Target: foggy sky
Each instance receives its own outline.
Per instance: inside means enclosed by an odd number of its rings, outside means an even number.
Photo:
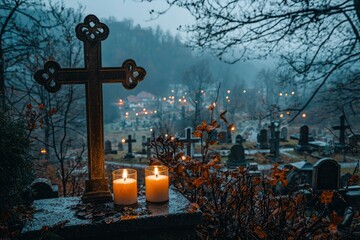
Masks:
[[[170,31],[173,35],[180,34],[181,36],[185,35],[176,30],[180,25],[191,24],[194,18],[185,10],[177,7],[173,7],[165,14],[156,19],[151,20],[151,16],[149,13],[150,9],[163,10],[168,9],[168,6],[164,0],[157,0],[151,3],[144,2],[144,3],[131,0],[63,0],[66,7],[70,7],[77,8],[80,4],[86,7],[84,15],[93,14],[100,18],[113,16],[120,21],[124,19],[133,19],[135,24],[139,24],[143,27],[155,27],[158,25],[165,31]]]

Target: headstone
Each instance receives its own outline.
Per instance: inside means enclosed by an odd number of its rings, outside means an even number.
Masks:
[[[302,160],[302,161],[291,163],[291,171],[288,173],[287,178],[289,182],[289,187],[293,188],[297,188],[302,184],[307,184],[311,185],[312,183],[313,168],[313,164],[310,163],[305,160]]]
[[[307,146],[309,141],[309,129],[307,125],[303,125],[302,127],[301,125],[300,132],[300,137],[298,143],[301,146]]]
[[[309,144],[309,127],[306,125],[304,125],[300,127],[300,133],[298,141],[298,145],[295,146],[295,149],[296,151],[301,153],[305,151],[310,152],[312,151],[312,149]]]
[[[112,144],[110,140],[106,140],[105,143],[105,154],[117,154],[117,151],[116,150],[112,150]]]
[[[146,154],[146,147],[147,145],[146,136],[143,135],[142,138],[142,152],[140,153],[145,154]]]
[[[33,199],[35,200],[42,199],[57,198],[58,196],[58,186],[56,185],[52,185],[50,181],[50,180],[43,178],[37,178],[31,183],[30,187],[33,192]]]
[[[192,157],[193,155],[193,143],[200,142],[200,138],[192,138],[192,129],[193,128],[189,127],[185,129],[185,138],[179,138],[178,141],[184,143],[186,147],[186,155]]]
[[[128,159],[129,158],[133,158],[136,156],[133,154],[132,147],[132,143],[137,141],[135,140],[137,139],[132,139],[132,137],[129,133],[128,137],[129,138],[125,140],[125,143],[128,143],[128,152],[125,156],[124,158]]]
[[[246,166],[247,162],[246,160],[244,147],[240,144],[235,144],[235,145],[231,147],[229,156],[228,157],[227,166],[231,167]]]
[[[34,78],[39,84],[43,85],[48,92],[54,93],[60,90],[62,84],[85,84],[86,100],[87,128],[88,150],[88,179],[85,183],[85,191],[82,199],[84,202],[99,201],[112,201],[112,196],[109,187],[109,180],[105,175],[104,152],[103,113],[103,108],[102,83],[121,83],[127,89],[132,89],[136,87],[138,83],[145,78],[146,72],[142,67],[138,67],[134,61],[129,59],[123,62],[122,67],[102,67],[101,42],[107,38],[109,33],[109,28],[94,15],[89,15],[85,17],[84,22],[77,25],[75,29],[77,38],[84,42],[84,68],[61,68],[60,64],[54,61],[48,61],[44,66],[44,70],[39,70],[35,73]]]
[[[118,146],[118,151],[123,151],[124,149],[124,147],[122,141],[119,141]]]
[[[286,142],[288,137],[288,128],[286,127],[282,127],[280,131],[280,140]]]
[[[315,163],[314,167],[313,176],[313,189],[317,191],[328,190],[336,190],[340,188],[340,172],[341,168],[339,164],[336,160],[329,158],[323,158]]]
[[[241,144],[247,141],[240,135],[237,135],[235,141],[236,144]]]
[[[258,135],[257,138],[258,143],[260,148],[263,149],[268,149],[269,147],[268,138],[268,134],[266,129],[262,129]]]
[[[279,152],[280,144],[280,123],[278,122],[273,122],[272,121],[270,129],[271,127],[272,136],[270,140],[269,139],[270,145],[270,154],[273,155],[271,160],[274,162],[278,162],[280,161],[279,156],[280,158],[280,150]]]

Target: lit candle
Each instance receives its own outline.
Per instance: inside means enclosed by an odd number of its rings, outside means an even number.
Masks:
[[[137,173],[135,169],[121,169],[113,171],[113,187],[114,199],[114,203],[118,205],[131,205],[137,203]]]
[[[145,169],[145,180],[146,196],[146,200],[150,202],[158,203],[161,202],[165,202],[169,200],[169,187],[168,168],[165,166],[150,166]]]

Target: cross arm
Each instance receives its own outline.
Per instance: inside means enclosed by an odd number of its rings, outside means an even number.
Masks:
[[[146,72],[144,68],[140,67],[137,66],[134,60],[129,59],[125,61],[124,61],[122,65],[122,67],[118,68],[101,68],[99,72],[100,78],[105,83],[111,83],[118,82],[122,83],[122,84],[125,89],[132,89],[136,87],[138,83],[144,79],[146,75]]]
[[[62,84],[81,84],[86,83],[88,78],[88,74],[87,70],[82,68],[66,69],[67,68],[62,69],[58,63],[54,61],[49,61],[44,64],[44,69],[39,70],[35,73],[34,78],[39,84],[43,85],[45,89],[49,92],[54,93],[60,89]]]

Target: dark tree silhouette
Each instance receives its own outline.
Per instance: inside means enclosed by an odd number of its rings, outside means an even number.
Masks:
[[[169,6],[176,6],[187,9],[196,21],[194,25],[182,27],[182,29],[190,33],[189,46],[206,51],[211,51],[224,61],[231,63],[244,59],[263,58],[274,54],[279,56],[294,70],[294,74],[300,76],[303,83],[311,83],[312,92],[308,98],[297,111],[292,120],[296,118],[310,103],[319,91],[333,74],[344,69],[358,67],[360,53],[358,45],[360,38],[359,30],[360,8],[360,1],[336,0],[311,1],[305,0],[271,0],[267,1],[239,0],[209,1],[197,0],[167,0]],[[162,11],[151,11],[155,14],[164,14],[167,10]]]

